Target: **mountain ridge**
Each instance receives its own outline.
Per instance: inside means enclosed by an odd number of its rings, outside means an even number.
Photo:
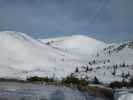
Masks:
[[[131,76],[133,76],[133,69],[132,71],[133,63],[132,64],[133,56],[133,42],[131,41],[124,42],[120,43],[113,43],[109,44],[93,39],[90,37],[88,37],[80,35],[76,35],[51,39],[43,40],[43,41],[39,39],[39,40],[34,39],[31,37],[20,32],[4,31],[5,32],[0,32],[0,66],[0,77],[8,78],[12,78],[25,79],[28,77],[32,76],[51,77],[62,78],[74,73],[75,76],[79,78],[85,78],[87,77],[92,80],[93,78],[97,77],[101,82],[106,83],[114,81],[120,81],[123,79],[122,74],[127,75],[128,73],[128,77],[126,80],[130,79]],[[74,72],[76,68],[80,68],[79,69],[80,72],[76,73]],[[88,69],[87,74],[85,70],[88,65]],[[113,69],[116,68],[116,67],[113,66],[117,66],[117,69]]]

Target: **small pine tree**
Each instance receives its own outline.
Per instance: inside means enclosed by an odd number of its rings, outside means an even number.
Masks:
[[[89,65],[92,65],[91,61],[90,63],[89,61]]]
[[[87,73],[89,71],[89,67],[87,65],[86,70]]]
[[[93,82],[93,84],[100,84],[100,83],[97,77],[95,75]]]
[[[110,61],[108,58],[107,62],[109,63]]]
[[[75,72],[78,73],[79,71],[78,67],[76,67]]]
[[[99,57],[99,53],[98,52],[96,56]]]
[[[125,73],[123,72],[121,76],[122,78],[122,82],[125,82]]]
[[[96,64],[96,61],[94,59],[93,64]]]
[[[46,44],[46,45],[50,45],[50,44],[49,40]]]
[[[130,75],[129,71],[125,76],[126,80]]]
[[[114,64],[113,69],[112,75],[114,75],[115,77],[116,73],[117,65],[115,65]]]
[[[120,67],[126,67],[126,64],[124,63],[120,65],[122,66]]]
[[[110,49],[108,52],[109,56],[111,53]]]

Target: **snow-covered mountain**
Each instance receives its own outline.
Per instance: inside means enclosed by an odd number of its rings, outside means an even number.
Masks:
[[[23,33],[18,32],[4,31],[5,32],[0,32],[0,77],[11,78],[20,78],[24,79],[30,76],[42,76],[57,77],[59,78],[64,77],[73,73],[76,77],[81,78],[87,78],[88,80],[93,79],[96,77],[101,81],[106,83],[114,81],[120,81],[124,78],[126,77],[126,80],[133,76],[133,42],[129,41],[121,43],[116,43],[108,44],[94,39],[86,36],[79,35],[67,36],[58,38],[48,39],[39,39],[39,41],[30,37]],[[78,71],[74,72],[77,67],[78,67]]]
[[[112,81],[117,81],[128,80],[132,77],[133,77],[133,41],[125,41],[127,42],[119,43],[107,44],[109,45],[94,56],[92,57],[90,61],[88,61],[88,64],[80,66],[79,69],[79,71],[74,73],[75,75],[76,76],[80,78],[82,77],[90,79],[90,80],[95,78],[96,76],[101,82],[105,83],[114,82]]]
[[[133,53],[133,42],[131,41],[126,41],[119,43],[113,43],[109,44],[93,39],[92,38],[80,35],[73,35],[75,36],[70,36],[52,39],[47,39],[39,40],[42,42],[46,44],[51,47],[58,49],[58,50],[67,52],[73,55],[75,55],[84,61],[85,61],[86,64],[80,65],[78,66],[79,70],[78,72],[74,72],[74,75],[77,77],[82,78],[86,78],[90,80],[94,79],[96,77],[102,82],[108,83],[114,81],[119,81],[123,80],[123,77],[126,76],[128,80],[129,78],[133,76]]]
[[[59,51],[41,43],[38,41],[23,33],[18,32],[4,31],[5,32],[0,32],[0,72],[0,77],[20,77],[25,78],[31,75],[51,76],[55,75],[58,77],[62,77],[69,74],[73,69],[74,71],[75,65],[76,65],[78,61],[77,58],[73,57],[67,53],[60,51]]]
[[[88,57],[93,54],[94,54],[105,47],[106,45],[106,43],[102,42],[86,36],[82,35],[73,35],[71,36],[67,36],[58,38],[48,39],[40,39],[40,41],[50,46],[59,50],[67,52],[73,55],[75,55],[79,57]]]

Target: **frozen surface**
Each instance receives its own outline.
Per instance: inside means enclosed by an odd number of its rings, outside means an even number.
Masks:
[[[33,84],[29,84],[13,83],[0,83],[0,100],[106,100],[101,98],[100,98],[89,95],[88,93],[80,92],[77,90],[69,89],[71,88],[61,87],[49,86]]]
[[[76,89],[72,89],[65,87],[60,86],[56,86],[40,84],[23,83],[9,82],[0,82],[0,100],[108,100],[110,99],[106,99],[98,97],[93,96],[88,93],[84,92],[81,92]],[[114,93],[114,100],[133,100],[133,89],[116,89]]]

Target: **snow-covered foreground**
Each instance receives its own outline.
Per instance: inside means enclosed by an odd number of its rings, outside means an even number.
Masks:
[[[129,93],[125,94],[124,94],[119,97],[118,100],[133,100],[133,94]]]
[[[120,89],[115,91],[117,92],[114,94],[115,100],[133,100],[133,89]]]
[[[0,83],[0,100],[107,100],[102,98],[92,96],[87,93],[78,91],[78,90],[71,89],[66,87],[62,87],[50,86],[33,84],[25,83],[27,84],[17,83],[8,83],[2,82],[4,83]]]

